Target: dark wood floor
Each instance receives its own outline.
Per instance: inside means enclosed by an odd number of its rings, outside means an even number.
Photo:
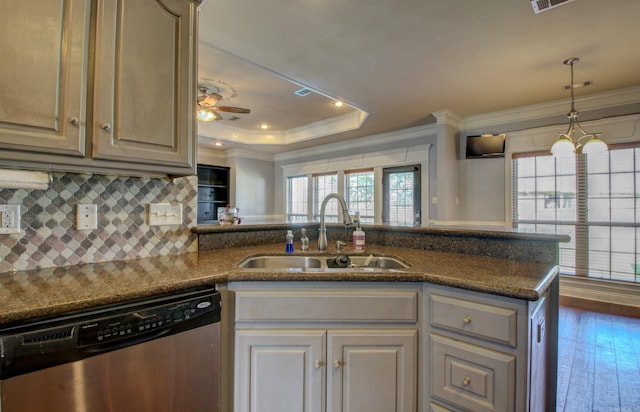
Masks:
[[[559,323],[559,347],[557,411],[576,412],[596,411],[601,412],[640,412],[640,319],[613,315],[562,306],[560,310]]]

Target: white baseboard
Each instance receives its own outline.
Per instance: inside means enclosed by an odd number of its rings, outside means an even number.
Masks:
[[[627,306],[640,307],[640,285],[636,284],[588,278],[580,278],[569,275],[564,275],[560,277],[560,295],[564,297],[576,298],[596,301]]]

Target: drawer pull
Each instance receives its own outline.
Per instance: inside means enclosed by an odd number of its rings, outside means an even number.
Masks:
[[[79,124],[79,119],[77,117],[73,117],[69,119],[69,123],[73,126],[78,126]]]
[[[463,320],[463,323],[467,325],[472,323],[472,317],[470,315],[466,315]]]
[[[111,125],[108,123],[104,123],[100,125],[100,127],[103,131],[108,132],[111,130]]]
[[[315,368],[320,368],[325,366],[326,364],[326,362],[320,360],[316,360],[318,361],[315,361]]]
[[[343,366],[344,366],[345,362],[344,361],[336,360],[335,359],[334,364],[335,368],[339,368]]]
[[[471,380],[469,376],[465,376],[463,380],[463,384],[464,386],[468,386],[471,382]]]

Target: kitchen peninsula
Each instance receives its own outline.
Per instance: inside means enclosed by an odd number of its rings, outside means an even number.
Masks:
[[[371,270],[357,272],[249,271],[238,268],[237,263],[250,254],[283,254],[286,229],[292,229],[298,238],[300,225],[202,226],[192,230],[199,236],[200,252],[194,253],[9,273],[0,275],[0,303],[3,307],[0,323],[4,326],[35,318],[207,284],[216,284],[225,294],[223,327],[244,348],[260,347],[260,339],[298,339],[309,334],[325,345],[324,339],[351,339],[360,335],[367,342],[382,342],[385,350],[397,346],[395,339],[401,339],[404,366],[412,364],[414,369],[398,368],[403,385],[397,388],[409,397],[396,410],[409,411],[484,410],[505,405],[505,410],[523,411],[532,404],[542,410],[555,403],[558,280],[557,275],[557,243],[568,241],[565,236],[519,233],[515,232],[455,229],[367,227],[367,254],[393,255],[411,264],[409,268],[391,271]],[[236,382],[246,378],[243,355],[236,353],[223,368],[223,373],[235,375]],[[326,319],[296,319],[296,305],[306,302],[311,310],[325,311]],[[326,254],[335,254],[331,243],[348,235],[341,226],[331,224],[328,228],[329,248]],[[274,321],[269,312],[280,308],[275,296],[281,297],[280,303],[294,305],[288,317]],[[336,401],[337,393],[321,383],[326,390],[308,400],[313,402]],[[235,411],[244,410],[242,402],[253,402],[251,398],[242,399],[248,389],[235,387]],[[312,241],[310,254],[314,254],[318,225],[308,224],[306,228]],[[358,307],[373,308],[382,302],[381,311],[369,313],[376,319],[365,319]],[[317,365],[305,365],[310,372],[323,369],[322,362],[333,362],[325,352]],[[330,318],[326,308],[344,308],[339,319]],[[328,369],[323,378],[304,377],[311,386],[330,377]],[[260,307],[261,319],[250,318],[257,302],[268,304]],[[352,383],[342,381],[342,389],[356,391]],[[385,313],[397,313],[394,319],[385,318]],[[360,301],[362,306],[350,305],[348,301]],[[234,352],[230,343],[225,350]],[[326,298],[335,299],[328,306]]]

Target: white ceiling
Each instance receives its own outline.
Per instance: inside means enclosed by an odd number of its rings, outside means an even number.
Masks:
[[[569,83],[569,68],[561,63],[568,57],[580,57],[580,62],[575,65],[575,82],[593,81],[590,87],[576,89],[577,96],[640,85],[640,0],[577,0],[536,15],[527,0],[210,0],[201,7],[200,18],[199,79],[219,85],[225,98],[220,104],[250,108],[252,112],[235,121],[225,120],[199,125],[200,145],[222,140],[223,148],[240,147],[274,153],[410,127],[430,122],[430,113],[445,109],[464,117],[546,102],[567,99],[567,112],[570,93],[562,88]],[[306,97],[297,96],[292,92],[304,86],[319,92]],[[352,105],[339,109],[331,105],[333,97]],[[264,121],[272,126],[265,132],[258,128]]]

